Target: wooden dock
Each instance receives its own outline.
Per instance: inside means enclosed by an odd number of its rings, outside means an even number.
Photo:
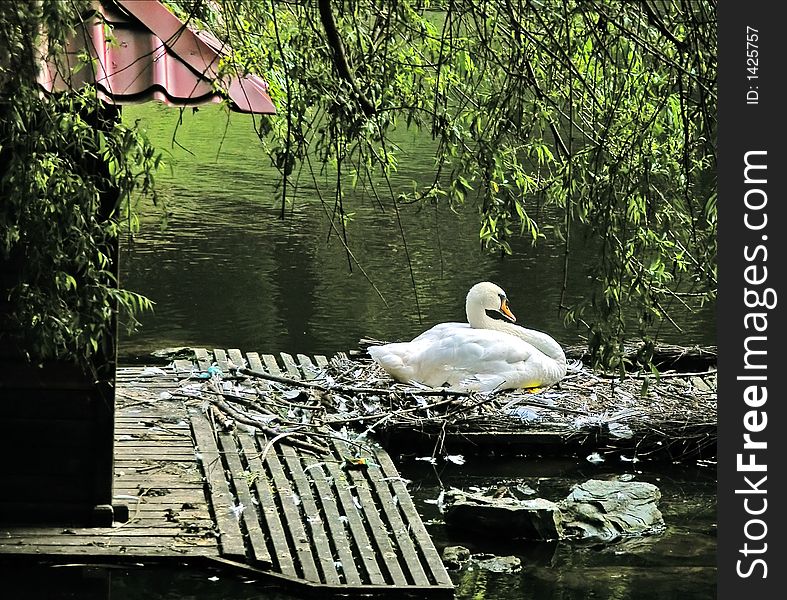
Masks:
[[[0,526],[0,556],[32,555],[57,560],[166,560],[174,558],[204,561],[253,572],[261,580],[277,582],[302,592],[429,598],[453,596],[453,585],[401,477],[388,454],[380,446],[351,444],[339,438],[331,439],[323,456],[273,441],[240,426],[227,429],[217,422],[202,395],[211,366],[229,374],[229,366],[247,365],[256,371],[308,380],[328,361],[324,357],[244,355],[237,350],[197,350],[193,359],[180,359],[165,367],[143,366],[118,369],[115,425],[114,504],[128,507],[128,521],[101,528]]]

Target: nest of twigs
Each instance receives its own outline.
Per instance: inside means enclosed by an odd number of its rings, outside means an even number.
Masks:
[[[419,439],[439,453],[446,441],[474,439],[474,444],[495,445],[497,440],[532,445],[536,439],[542,450],[554,453],[574,453],[578,448],[635,453],[639,457],[666,457],[672,460],[715,457],[717,413],[715,367],[699,372],[630,373],[623,377],[597,374],[577,360],[570,365],[568,375],[556,386],[537,391],[519,390],[488,394],[459,392],[394,382],[380,367],[364,356],[352,357],[340,353],[326,367],[312,373],[309,380],[297,380],[256,371],[237,365],[228,373],[215,374],[201,385],[213,416],[227,427],[238,426],[252,428],[275,443],[287,443],[316,454],[326,453],[331,437],[359,444],[370,435],[390,446]]]

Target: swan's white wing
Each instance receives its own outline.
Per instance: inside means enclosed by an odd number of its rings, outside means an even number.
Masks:
[[[470,391],[488,391],[541,385],[549,366],[549,359],[532,345],[517,337],[504,332],[472,328],[462,323],[443,323],[428,330],[410,342],[390,344],[368,348],[372,358],[397,380],[406,382],[417,381],[433,387],[448,387]]]
[[[414,342],[422,342],[428,340],[432,340],[437,341],[453,334],[457,331],[462,331],[471,329],[469,323],[459,323],[448,322],[439,324],[424,332],[412,340]]]

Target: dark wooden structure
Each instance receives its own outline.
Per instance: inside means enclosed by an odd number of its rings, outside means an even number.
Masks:
[[[128,521],[108,527],[62,527],[0,526],[0,557],[33,555],[54,560],[189,560],[242,570],[267,583],[274,582],[301,593],[427,598],[453,596],[453,585],[396,467],[384,449],[371,444],[349,448],[343,439],[333,439],[326,454],[320,456],[262,438],[243,429],[225,430],[205,411],[204,376],[209,366],[244,363],[260,371],[308,379],[327,361],[324,357],[242,354],[238,350],[208,352],[201,349],[193,360],[178,360],[166,367],[119,368],[114,440],[114,503],[128,506]],[[365,468],[347,468],[347,456],[360,456],[366,460]],[[57,449],[50,449],[49,460],[56,460]]]

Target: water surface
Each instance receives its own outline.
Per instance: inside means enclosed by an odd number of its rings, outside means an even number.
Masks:
[[[504,258],[481,250],[478,234],[479,216],[471,205],[453,211],[445,207],[402,206],[401,216],[407,248],[392,207],[382,210],[368,187],[349,194],[344,209],[351,214],[349,246],[358,263],[350,266],[344,246],[330,226],[334,208],[332,198],[320,199],[305,171],[298,179],[300,189],[293,203],[286,206],[284,220],[273,190],[278,176],[264,155],[250,116],[233,114],[229,122],[219,106],[181,113],[152,104],[124,108],[124,119],[142,121],[152,141],[166,152],[167,167],[157,178],[169,215],[166,229],[160,229],[161,210],[144,204],[141,230],[134,240],[124,242],[121,265],[123,284],[156,302],[155,312],[143,315],[139,332],[120,338],[120,353],[130,357],[163,346],[190,345],[270,352],[333,353],[354,348],[361,337],[389,340],[409,339],[437,322],[464,320],[464,296],[477,281],[491,280],[505,288],[520,324],[547,331],[563,344],[583,343],[582,330],[564,324],[558,309],[563,281],[563,246],[547,239],[532,247],[528,238],[514,240],[515,255]],[[660,330],[661,341],[686,345],[715,343],[713,306],[692,315],[674,313],[681,331],[665,322]],[[433,167],[430,138],[402,131],[400,143],[409,152],[392,184],[409,190],[411,177],[428,182]],[[588,294],[589,252],[578,245],[569,262],[567,303]],[[531,200],[531,211],[546,225],[558,217]],[[328,168],[320,180],[329,184],[332,176]]]

